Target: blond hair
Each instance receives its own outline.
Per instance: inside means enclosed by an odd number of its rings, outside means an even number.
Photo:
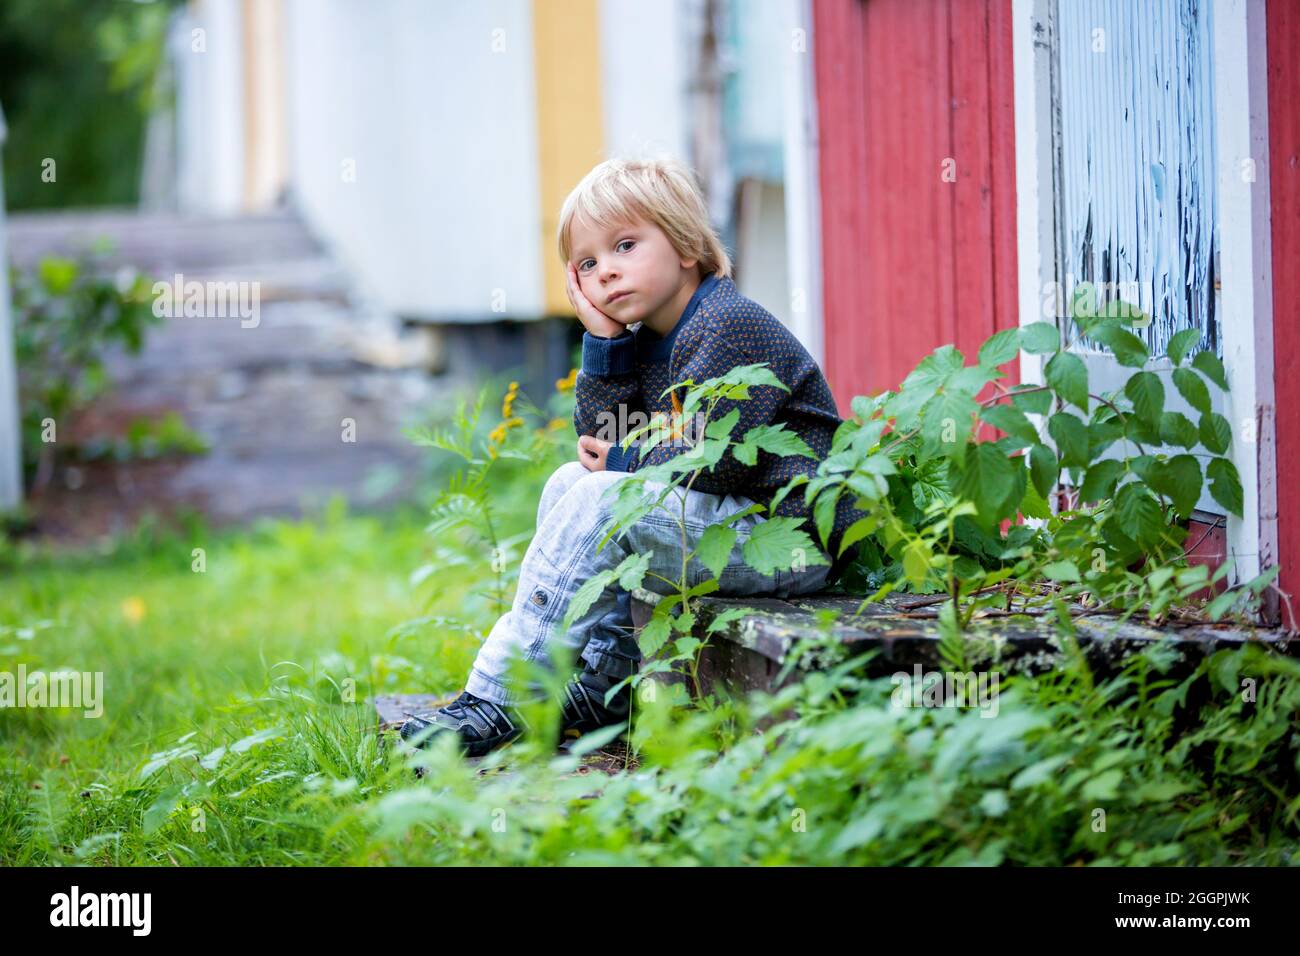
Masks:
[[[662,230],[680,257],[697,260],[703,276],[715,272],[721,277],[731,276],[731,260],[709,219],[705,203],[693,174],[683,163],[671,158],[637,159],[613,158],[598,164],[582,179],[565,200],[560,212],[557,240],[561,260],[567,264],[572,252],[570,230],[575,217],[604,228],[638,218],[654,224]]]

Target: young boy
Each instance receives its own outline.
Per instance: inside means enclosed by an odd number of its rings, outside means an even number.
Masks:
[[[737,461],[730,451],[710,470],[699,471],[688,492],[683,481],[673,495],[684,494],[688,545],[694,549],[705,528],[758,502],[764,509],[734,522],[738,537],[719,580],[718,594],[789,596],[817,591],[841,572],[853,551],[835,561],[844,530],[862,514],[851,507],[852,495],[840,498],[830,541],[790,569],[763,575],[745,563],[741,550],[778,489],[798,474],[814,475],[841,421],[824,375],[801,343],[767,310],[737,292],[727,252],[713,229],[691,172],[673,160],[608,160],[591,171],[568,196],[561,210],[557,243],[568,274],[568,295],[584,328],[582,366],[575,385],[579,460],[557,468],[541,493],[535,535],[523,560],[513,608],[497,621],[476,658],[463,693],[449,705],[406,721],[400,735],[422,745],[437,733],[455,733],[465,753],[477,757],[527,731],[516,704],[540,696],[536,687],[512,688],[508,664],[516,656],[554,668],[556,658],[582,657],[585,669],[566,685],[561,704],[561,738],[629,720],[630,688],[625,686],[605,707],[605,693],[640,666],[627,592],[612,585],[565,635],[551,633],[584,581],[633,554],[654,553],[642,586],[664,595],[674,590],[662,579],[681,579],[680,499],[671,496],[657,509],[595,552],[611,521],[608,486],[647,466],[660,464],[691,448],[691,440],[672,437],[643,454],[640,445],[620,448],[635,412],[647,419],[659,412],[678,421],[686,387],[660,397],[673,384],[688,379],[699,383],[737,367],[764,362],[789,390],[753,386],[748,400],[723,400],[712,413],[714,421],[739,408],[740,420],[731,434],[737,441],[754,426],[783,424],[802,438],[818,458],[782,457],[761,450],[753,466]],[[800,488],[780,501],[774,515],[799,517],[817,547],[822,546]],[[691,587],[713,575],[695,559],[687,568]]]

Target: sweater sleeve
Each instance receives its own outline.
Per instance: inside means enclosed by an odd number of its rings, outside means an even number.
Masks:
[[[612,458],[617,450],[617,444],[623,436],[621,423],[626,423],[634,411],[645,412],[640,383],[636,373],[635,352],[632,333],[625,331],[616,337],[603,338],[584,331],[581,369],[575,380],[575,401],[574,422],[577,435],[590,435],[616,444],[609,450]]]
[[[732,441],[739,442],[751,428],[773,424],[776,413],[791,393],[774,385],[750,386],[748,399],[723,399],[718,402],[709,418],[697,428],[688,430],[686,436],[663,441],[645,454],[634,444],[626,457],[625,470],[630,471],[665,463],[694,447],[688,439],[693,431],[697,439],[702,439],[707,424],[723,419],[735,409],[739,411],[739,420],[730,433]],[[737,367],[755,364],[759,361],[732,345],[716,331],[711,330],[701,336],[685,359],[681,371],[674,376],[676,381],[692,380],[696,384],[723,375]],[[747,465],[737,460],[729,449],[712,469],[698,471],[690,488],[714,494],[742,493],[753,486],[755,477],[761,470],[763,451],[754,465]],[[777,370],[769,365],[769,370],[776,374]],[[687,389],[679,389],[684,397]]]

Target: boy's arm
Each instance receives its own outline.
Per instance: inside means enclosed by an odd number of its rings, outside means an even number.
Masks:
[[[622,458],[617,443],[623,436],[619,431],[620,421],[625,423],[634,411],[644,411],[640,382],[636,373],[635,354],[632,333],[626,331],[612,338],[603,338],[584,331],[583,339],[582,366],[575,380],[575,403],[574,422],[577,435],[589,435],[616,443],[609,449],[608,470],[626,470],[621,467]]]
[[[701,336],[676,377],[677,381],[691,380],[698,384],[708,379],[723,375],[736,367],[754,364],[763,360],[753,358],[732,345],[716,331],[710,330]],[[734,409],[739,409],[739,420],[731,431],[732,441],[740,441],[751,428],[772,424],[776,413],[790,393],[774,386],[750,386],[748,399],[722,399],[716,405],[708,422],[722,420]],[[738,461],[729,449],[711,470],[700,470],[691,485],[692,489],[720,495],[742,492],[752,483],[752,476],[758,471],[760,462],[750,465]],[[665,440],[642,457],[638,446],[632,445],[620,470],[607,462],[609,470],[635,471],[645,467],[662,464],[691,449],[692,445],[684,439]],[[703,427],[696,430],[696,440],[703,439]],[[610,448],[609,461],[614,461],[615,448]]]

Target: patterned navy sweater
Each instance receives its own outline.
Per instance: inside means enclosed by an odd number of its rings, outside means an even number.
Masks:
[[[607,455],[608,470],[634,472],[643,466],[659,465],[690,448],[686,441],[664,441],[644,455],[636,442],[626,452],[617,444],[630,429],[623,425],[635,411],[649,419],[659,411],[671,422],[687,392],[685,386],[659,398],[673,384],[688,379],[700,383],[737,367],[763,362],[790,391],[770,386],[751,387],[748,400],[720,400],[710,420],[719,420],[737,408],[741,418],[730,434],[737,442],[754,426],[782,424],[800,436],[816,456],[816,460],[796,455],[782,457],[760,449],[754,466],[737,461],[729,450],[715,466],[696,475],[691,489],[720,495],[738,494],[768,507],[777,490],[799,473],[814,477],[818,463],[827,457],[835,430],[841,423],[829,386],[816,362],[789,329],[763,307],[740,294],[732,279],[711,274],[705,277],[666,338],[643,325],[609,339],[584,333],[582,367],[576,379],[575,427],[578,435],[591,435],[615,441]],[[837,503],[836,516],[826,550],[835,559],[845,529],[865,514],[851,506],[856,496],[846,492]],[[778,505],[774,515],[804,518],[803,528],[820,544],[810,509],[804,502],[804,487],[793,489]],[[853,556],[852,547],[833,566],[833,578]]]

